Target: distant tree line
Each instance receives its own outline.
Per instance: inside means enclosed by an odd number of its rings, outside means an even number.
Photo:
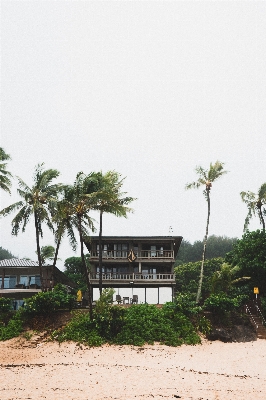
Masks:
[[[205,256],[207,260],[218,257],[225,258],[226,254],[232,250],[234,245],[238,239],[236,238],[231,238],[224,236],[220,236],[212,235],[208,237],[207,242],[206,252]],[[201,261],[202,255],[203,241],[198,240],[191,244],[188,240],[183,240],[177,255],[176,262],[176,266],[186,263],[193,262]]]
[[[7,250],[3,248],[0,245],[0,260],[15,258],[13,254]]]

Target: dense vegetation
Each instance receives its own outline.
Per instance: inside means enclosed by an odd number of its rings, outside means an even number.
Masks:
[[[0,260],[9,259],[15,258],[13,254],[9,251],[5,249],[2,247],[0,247]]]
[[[114,289],[105,289],[97,302],[92,319],[86,310],[77,310],[73,312],[73,318],[66,326],[52,333],[52,338],[60,342],[70,340],[92,346],[96,346],[106,343],[140,345],[157,342],[168,345],[177,346],[184,343],[191,344],[199,343],[200,339],[196,331],[200,326],[195,327],[187,315],[183,312],[181,307],[174,303],[167,303],[160,309],[153,305],[144,304],[140,305],[134,305],[128,309],[120,306],[113,306],[111,300],[114,293]],[[74,304],[74,297],[68,294],[64,287],[57,285],[53,292],[40,293],[25,301],[24,307],[15,313],[10,311],[10,303],[6,299],[0,302],[2,319],[0,323],[0,340],[5,340],[20,334],[23,328],[32,318],[49,316],[63,309],[71,309]],[[206,330],[206,324],[201,324],[202,330]]]
[[[66,259],[64,263],[64,268],[65,266],[64,272],[77,286],[77,290],[81,290],[82,292],[86,291],[87,286],[86,284],[86,280],[84,274],[83,268],[82,261],[81,257],[77,257],[73,256]],[[85,255],[86,259],[88,264],[89,260],[89,255]]]
[[[220,257],[224,258],[228,252],[232,250],[234,245],[238,239],[221,236],[212,235],[207,238],[206,259],[207,260]],[[187,263],[201,261],[202,257],[203,241],[196,241],[193,243],[188,242],[190,241],[183,240],[179,249],[176,260],[175,266]]]

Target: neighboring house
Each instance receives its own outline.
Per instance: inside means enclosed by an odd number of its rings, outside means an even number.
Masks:
[[[173,298],[175,289],[174,262],[182,240],[181,236],[174,237],[170,236],[153,236],[149,237],[141,236],[128,237],[110,236],[103,236],[102,243],[103,288],[111,287],[116,289],[130,289],[129,293],[132,293],[131,302],[133,298],[133,289],[142,289],[142,294],[143,302],[147,303],[147,289],[157,289],[155,302],[160,303],[160,288],[170,288],[171,292],[170,300]],[[91,283],[93,288],[99,288],[99,236],[92,236],[86,244],[90,254],[90,259],[91,271],[90,275]],[[128,297],[124,297],[130,301]]]
[[[23,301],[23,299],[28,298],[41,291],[40,267],[37,262],[24,259],[18,259],[15,258],[11,259],[0,260],[0,297],[6,297],[14,299],[19,306]],[[43,286],[44,290],[50,290],[54,284],[61,283],[71,288],[75,288],[76,285],[62,272],[57,268],[55,268],[54,275],[54,283],[52,279],[52,266],[48,265],[42,266]]]

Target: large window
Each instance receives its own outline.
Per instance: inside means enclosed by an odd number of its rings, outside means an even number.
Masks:
[[[123,258],[127,257],[128,253],[128,244],[126,243],[120,244],[122,243],[117,243],[119,244],[114,244],[114,257],[123,257]]]
[[[41,284],[40,280],[40,276],[38,275],[29,276],[27,275],[22,275],[24,276],[20,276],[20,284],[24,284],[27,287],[31,285],[32,284],[36,284],[40,286]]]
[[[7,289],[11,289],[15,288],[16,284],[16,276],[5,276],[4,279],[4,288]]]

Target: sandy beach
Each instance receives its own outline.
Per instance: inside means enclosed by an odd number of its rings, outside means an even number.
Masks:
[[[60,344],[51,342],[35,342],[20,338],[16,338],[5,342],[0,342],[0,400],[39,400],[44,399],[63,400],[103,400],[170,399],[179,398],[185,400],[233,400],[266,399],[266,340],[242,343],[228,343],[203,341],[202,345],[190,346],[182,346],[176,348],[158,345],[141,347],[125,346],[105,346],[98,348],[89,348],[71,343]]]

